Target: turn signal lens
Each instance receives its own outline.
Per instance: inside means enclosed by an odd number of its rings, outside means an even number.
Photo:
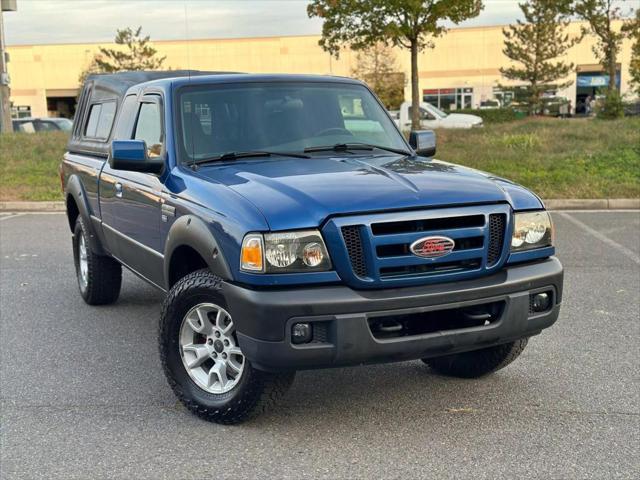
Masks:
[[[247,271],[262,272],[264,268],[263,256],[264,258],[263,249],[263,243],[262,236],[258,234],[250,234],[245,237],[243,241],[241,255],[241,269]]]

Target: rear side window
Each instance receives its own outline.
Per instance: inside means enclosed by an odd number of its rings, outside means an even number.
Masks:
[[[85,131],[85,137],[106,140],[109,136],[114,121],[116,110],[116,105],[115,101],[105,102],[106,103],[93,104],[90,109]]]
[[[162,154],[162,127],[159,103],[142,103],[140,109],[136,126],[134,139],[139,140],[145,140],[147,147],[147,152],[150,157],[156,157]]]

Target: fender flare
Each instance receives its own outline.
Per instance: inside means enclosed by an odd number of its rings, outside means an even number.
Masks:
[[[96,227],[93,222],[90,208],[88,204],[86,194],[83,186],[78,176],[72,175],[68,180],[66,186],[66,192],[65,201],[70,228],[73,233],[74,227],[70,222],[68,208],[68,201],[70,197],[74,200],[87,231],[91,250],[98,255],[108,255],[101,244],[100,237],[96,231]]]
[[[204,221],[193,215],[183,215],[176,220],[171,227],[165,244],[164,259],[164,271],[165,287],[169,287],[169,272],[172,256],[175,250],[180,247],[185,246],[192,248],[204,259],[212,273],[220,277],[224,280],[232,280],[233,276],[218,242]]]

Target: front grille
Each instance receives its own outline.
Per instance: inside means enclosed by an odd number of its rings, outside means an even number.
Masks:
[[[471,227],[479,227],[484,225],[485,221],[484,215],[474,215],[472,216],[464,216],[445,218],[423,219],[395,222],[375,223],[371,225],[371,230],[374,235],[383,235],[416,232],[423,232],[437,230],[444,230]]]
[[[479,268],[481,265],[481,258],[469,260],[428,264],[391,267],[382,267],[380,270],[381,277],[388,277],[400,275],[427,273],[449,273],[453,272]]]
[[[489,217],[489,242],[487,252],[487,266],[492,266],[496,264],[500,258],[503,246],[506,221],[506,214],[491,214]]]
[[[348,253],[351,265],[355,274],[360,277],[365,277],[367,274],[367,270],[365,262],[361,234],[361,228],[358,226],[348,226],[342,228],[342,234]]]
[[[355,217],[342,217],[331,220],[326,233],[340,232],[345,248],[341,254],[350,268],[338,272],[342,278],[355,287],[382,288],[388,286],[416,285],[436,281],[447,281],[470,278],[487,273],[498,267],[501,263],[510,210],[509,205],[486,205],[478,206],[364,215]],[[411,251],[411,244],[430,236],[444,236],[453,240],[454,246],[451,252],[440,257],[427,258],[416,255]]]

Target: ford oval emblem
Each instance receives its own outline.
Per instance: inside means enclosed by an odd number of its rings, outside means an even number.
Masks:
[[[432,236],[428,237],[422,238],[414,242],[410,245],[410,250],[414,255],[425,258],[435,258],[447,255],[454,249],[455,243],[453,239],[442,236]]]

